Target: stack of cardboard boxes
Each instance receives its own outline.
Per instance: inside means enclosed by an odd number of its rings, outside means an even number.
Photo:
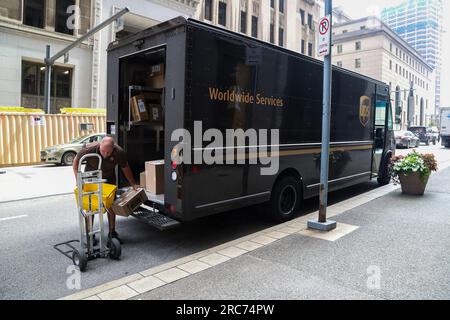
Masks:
[[[163,121],[162,98],[161,93],[147,92],[144,91],[139,94],[131,97],[130,99],[132,118],[134,122],[148,121],[154,123],[161,124]],[[164,88],[164,64],[152,66],[151,71],[145,76],[145,85],[150,88],[155,89],[160,89]]]

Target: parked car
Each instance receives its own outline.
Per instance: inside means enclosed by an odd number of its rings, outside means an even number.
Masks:
[[[76,155],[82,148],[86,144],[100,141],[107,134],[101,133],[95,133],[97,134],[86,135],[88,136],[79,137],[65,144],[61,144],[49,147],[41,151],[40,157],[42,162],[66,165],[72,165],[74,159]]]
[[[412,126],[414,127],[409,127],[408,130],[410,131],[414,134],[419,138],[421,143],[425,143],[428,146],[431,142],[435,145],[437,141],[437,138],[432,135],[431,129],[424,126]]]
[[[409,131],[401,130],[403,131],[396,131],[394,132],[395,136],[396,144],[397,147],[406,147],[404,148],[419,147],[420,145],[420,139],[413,133]]]

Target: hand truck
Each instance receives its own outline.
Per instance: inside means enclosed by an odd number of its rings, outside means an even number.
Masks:
[[[108,257],[115,260],[119,260],[121,253],[121,246],[119,241],[114,238],[109,238],[107,245],[105,242],[103,216],[103,211],[106,209],[103,202],[103,183],[107,181],[102,178],[102,172],[101,168],[102,160],[101,156],[93,153],[85,155],[80,159],[77,174],[77,204],[79,220],[80,235],[79,248],[73,247],[70,243],[76,241],[71,241],[64,244],[72,250],[71,258],[74,264],[79,267],[82,272],[86,269],[88,261],[98,258],[104,258]],[[91,157],[97,157],[99,162],[97,170],[82,173],[81,166],[84,160]],[[84,192],[84,185],[98,185],[95,191]],[[95,215],[99,215],[99,229],[93,230],[94,225],[93,223]],[[94,235],[100,234],[98,244],[94,245]],[[88,205],[86,209],[82,199],[88,196]],[[57,248],[57,250],[69,257],[70,252],[64,252]],[[93,205],[93,198],[98,200]]]

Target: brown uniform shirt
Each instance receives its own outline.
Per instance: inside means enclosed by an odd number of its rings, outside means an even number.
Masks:
[[[99,154],[102,158],[102,166],[101,165],[103,179],[106,179],[108,184],[116,184],[115,168],[116,164],[123,168],[127,166],[127,159],[126,154],[121,147],[115,144],[114,149],[110,157],[106,158],[102,157],[100,152],[100,142],[96,142],[98,143],[89,144],[81,150],[77,155],[76,159],[79,161],[81,157],[87,154],[94,153]],[[86,165],[85,170],[86,172],[96,170],[98,169],[98,157],[91,157],[86,159]]]

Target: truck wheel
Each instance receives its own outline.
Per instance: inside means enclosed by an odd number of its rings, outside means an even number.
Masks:
[[[120,242],[116,238],[112,238],[109,242],[109,257],[114,260],[119,260],[119,259],[121,255],[121,246]]]
[[[290,176],[286,176],[277,181],[273,189],[270,201],[268,208],[268,213],[271,218],[278,222],[283,222],[292,219],[295,214],[298,210],[300,206],[302,196],[300,186],[298,182],[294,177]]]
[[[388,157],[387,155],[381,165],[378,178],[377,179],[378,185],[383,186],[389,184],[391,180],[392,170],[392,168],[389,155]]]
[[[81,272],[83,272],[86,270],[87,264],[87,258],[85,253],[76,249],[74,249],[72,253],[72,260],[75,266],[78,266]]]
[[[68,166],[74,165],[73,164],[73,162],[76,156],[76,153],[72,152],[67,152],[63,155],[62,160],[62,164]]]

